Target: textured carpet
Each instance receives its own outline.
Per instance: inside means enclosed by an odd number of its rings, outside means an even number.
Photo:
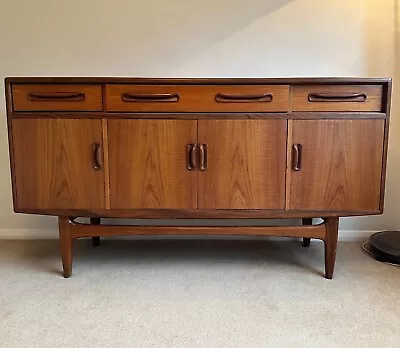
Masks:
[[[0,241],[0,347],[208,347],[397,347],[400,341],[400,268],[378,263],[362,252],[359,243],[339,243],[335,278],[330,281],[323,278],[323,243],[313,241],[310,248],[301,248],[300,241],[278,242],[267,240],[104,240],[99,248],[92,248],[89,239],[75,243],[73,276],[69,280],[61,277],[57,241]]]

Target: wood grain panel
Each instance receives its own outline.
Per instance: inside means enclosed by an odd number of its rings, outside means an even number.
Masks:
[[[219,85],[192,86],[178,85],[141,85],[119,84],[110,84],[106,86],[106,97],[107,111],[114,112],[283,112],[288,111],[289,97],[289,85],[233,85],[229,86]],[[133,98],[124,101],[123,95],[127,93],[132,96],[150,96],[170,94],[178,97],[174,99],[162,101],[153,100],[143,101]],[[223,94],[226,98],[220,98],[218,103],[216,100],[218,94]],[[265,98],[257,98],[265,95]],[[246,95],[249,99],[245,99]]]
[[[329,112],[342,111],[361,111],[382,112],[382,85],[297,85],[293,87],[292,111],[325,111]],[[317,95],[316,97],[312,98],[313,95]],[[352,98],[348,97],[355,96]]]
[[[197,171],[187,171],[187,144],[195,144],[197,139],[197,121],[185,120],[108,120],[110,176],[110,201],[112,209],[117,208],[139,209],[150,208],[180,209],[197,207]]]
[[[14,163],[15,169],[14,173],[17,193],[17,210],[22,211],[40,211],[44,209],[75,209],[104,208],[104,170],[93,170],[93,143],[102,144],[102,133],[101,120],[39,119],[12,120],[12,132],[14,144]]]
[[[301,171],[291,171],[291,183],[290,208],[298,210],[379,210],[385,120],[294,120],[293,126],[292,144],[302,144]]]
[[[288,210],[290,209],[290,200],[291,176],[291,172],[290,174],[291,168],[291,152],[287,150],[286,163],[286,170],[285,197],[285,209]],[[292,136],[293,124],[293,120],[288,120],[287,123],[287,134],[286,145],[286,149],[290,149],[292,146]]]
[[[109,152],[108,139],[108,123],[107,119],[103,119],[101,120],[102,124],[102,136],[103,144],[104,162],[104,166],[105,188],[105,205],[106,209],[110,209],[110,187],[109,166],[109,157],[108,150]]]
[[[103,111],[102,100],[102,89],[101,85],[73,84],[12,84],[13,110],[17,112],[35,111]]]
[[[199,209],[283,209],[285,204],[285,177],[286,155],[286,120],[200,120],[199,125],[199,144],[207,144],[208,148],[207,160],[208,164],[208,170],[199,173]]]

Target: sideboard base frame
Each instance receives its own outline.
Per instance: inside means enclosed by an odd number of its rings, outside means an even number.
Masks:
[[[253,226],[249,227],[243,226],[220,226],[216,227],[190,226],[140,226],[102,225],[99,218],[90,219],[90,224],[76,222],[76,218],[59,216],[59,227],[60,245],[63,268],[63,276],[68,279],[72,273],[72,262],[73,240],[81,238],[94,238],[94,246],[98,245],[100,237],[110,236],[155,235],[240,235],[263,236],[302,237],[304,246],[308,246],[310,238],[323,240],[325,247],[325,278],[332,279],[336,256],[339,217],[332,217],[324,218],[321,224],[312,225],[312,219],[303,219],[303,226]]]

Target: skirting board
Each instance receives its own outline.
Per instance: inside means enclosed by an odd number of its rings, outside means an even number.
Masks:
[[[58,230],[54,229],[4,229],[0,229],[0,239],[22,239],[33,240],[54,239],[58,239]],[[170,236],[166,237],[154,236],[135,236],[133,237],[114,237],[121,239],[121,238],[152,239],[168,238],[175,239],[196,239],[200,238],[211,239],[244,239],[265,238],[284,241],[289,240],[292,238],[272,237],[261,237],[239,236],[217,236],[213,237],[207,236],[208,237],[194,236]],[[339,230],[339,241],[360,241],[367,240],[369,236],[378,231],[349,230]]]

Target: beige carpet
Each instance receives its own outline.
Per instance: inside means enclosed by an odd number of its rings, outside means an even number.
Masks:
[[[61,278],[57,241],[0,241],[0,347],[207,347],[398,347],[400,343],[400,268],[378,263],[362,252],[358,243],[343,243],[339,244],[335,278],[331,281],[323,279],[323,243],[313,241],[310,248],[302,248],[299,241],[279,242],[264,240],[185,240],[158,240],[142,241],[106,240],[95,250],[87,240],[76,243],[73,278],[67,279]]]

